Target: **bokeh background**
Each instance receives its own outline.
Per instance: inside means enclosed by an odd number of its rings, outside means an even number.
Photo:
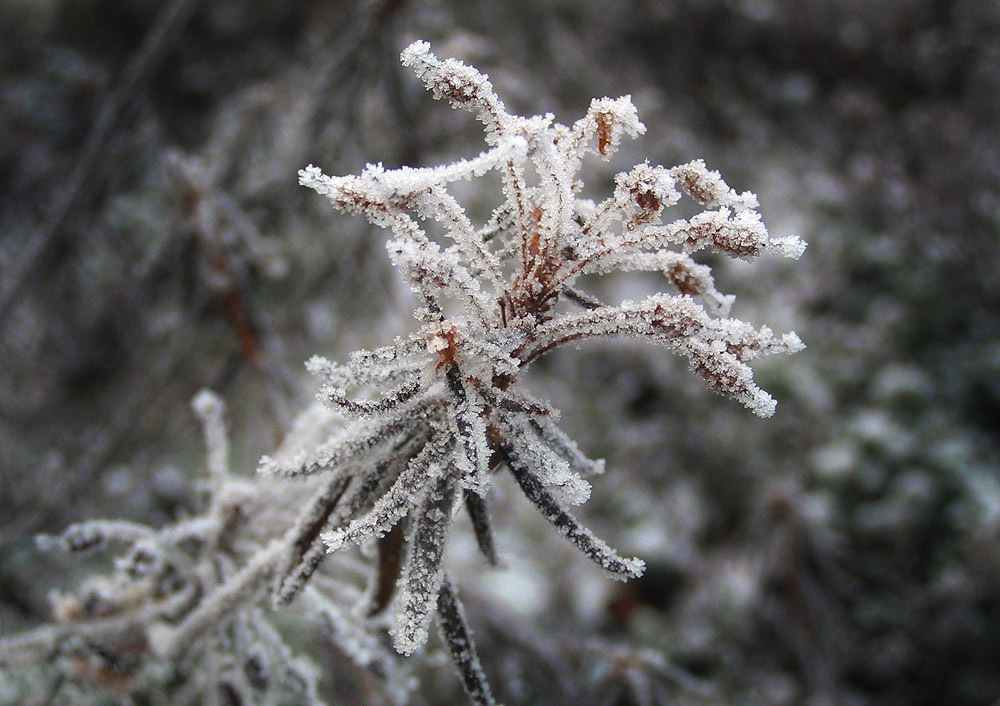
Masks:
[[[31,537],[89,517],[124,517],[161,525],[190,511],[204,464],[200,431],[188,402],[198,389],[210,386],[227,401],[236,465],[249,476],[315,392],[301,365],[314,352],[337,359],[411,329],[410,296],[387,262],[381,232],[332,212],[324,200],[296,184],[296,170],[312,162],[331,174],[357,173],[366,163],[432,165],[477,154],[483,145],[476,121],[433,100],[398,61],[399,50],[418,37],[486,72],[512,111],[575,121],[595,96],[631,94],[648,133],[584,175],[597,197],[607,191],[614,173],[644,159],[669,166],[701,157],[736,189],[755,191],[772,234],[803,236],[811,244],[802,260],[734,263],[710,257],[721,290],[738,295],[733,316],[801,335],[807,351],[757,366],[758,379],[780,400],[776,417],[766,421],[711,393],[664,351],[626,342],[594,344],[552,355],[532,371],[534,389],[563,410],[564,425],[609,467],[580,515],[615,546],[649,561],[647,576],[626,586],[609,581],[557,537],[514,493],[502,493],[495,513],[508,569],[487,572],[460,531],[450,558],[498,698],[510,704],[995,705],[1000,697],[1000,5],[992,0],[519,0],[504,3],[443,0],[1,0],[0,5],[0,627],[6,635],[50,619],[47,595],[91,568],[37,550]],[[315,657],[328,673],[329,703],[386,703],[376,682],[327,649]],[[429,659],[412,704],[445,704],[463,698],[449,667]],[[631,276],[592,283],[608,299],[635,298],[662,286],[654,277]],[[482,219],[498,197],[471,187],[465,202]]]

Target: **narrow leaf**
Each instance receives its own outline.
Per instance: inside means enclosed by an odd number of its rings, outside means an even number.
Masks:
[[[525,495],[539,510],[543,516],[563,535],[590,559],[609,572],[612,577],[622,580],[639,577],[643,572],[646,565],[638,558],[627,559],[623,558],[581,524],[574,516],[564,509],[552,494],[546,490],[543,484],[521,461],[508,444],[499,445],[498,451],[520,486]]]
[[[490,565],[495,567],[500,565],[499,557],[496,547],[489,510],[485,499],[470,491],[464,491],[466,509],[471,521],[474,532],[479,549]]]
[[[442,565],[456,492],[456,484],[453,471],[440,475],[428,489],[420,505],[414,513],[409,541],[410,554],[400,584],[400,593],[397,604],[394,646],[400,654],[409,655],[426,643],[433,608],[437,600],[444,574]]]
[[[475,706],[495,706],[496,704],[478,656],[473,638],[464,614],[463,606],[449,580],[445,577],[441,585],[437,603],[439,631],[442,639],[448,647],[450,654],[462,680],[464,688]]]

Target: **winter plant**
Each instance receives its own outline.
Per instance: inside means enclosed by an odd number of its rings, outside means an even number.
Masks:
[[[585,198],[578,172],[588,153],[608,159],[624,138],[645,132],[629,97],[593,100],[585,116],[569,127],[547,115],[524,118],[508,113],[486,76],[457,60],[439,60],[422,41],[405,49],[402,59],[438,98],[473,113],[484,125],[487,149],[477,157],[434,168],[367,166],[359,176],[332,177],[309,165],[299,179],[342,210],[390,231],[389,256],[419,300],[417,331],[382,348],[354,353],[345,364],[314,356],[307,367],[323,383],[319,396],[328,409],[308,409],[273,457],[262,458],[255,483],[229,474],[221,400],[205,391],[193,403],[206,429],[210,478],[205,513],[160,530],[129,522],[93,521],[72,527],[53,543],[77,552],[109,544],[126,547],[111,576],[91,579],[75,594],[55,598],[58,623],[0,642],[2,663],[78,661],[86,654],[94,671],[155,680],[157,664],[184,664],[202,676],[194,688],[226,689],[241,703],[319,702],[316,671],[307,660],[295,656],[273,621],[276,607],[294,602],[302,621],[323,625],[348,654],[383,678],[390,696],[401,703],[412,685],[403,661],[382,643],[387,626],[395,653],[409,656],[424,647],[434,620],[474,704],[494,704],[445,556],[452,520],[464,506],[486,563],[499,563],[488,506],[495,474],[508,471],[529,502],[570,542],[614,579],[628,580],[643,573],[643,561],[621,555],[580,523],[569,509],[590,497],[589,477],[603,472],[603,462],[588,458],[558,424],[559,412],[524,389],[522,374],[532,362],[562,345],[600,337],[640,337],[682,355],[710,389],[733,398],[764,418],[774,413],[775,401],[755,384],[748,362],[763,355],[795,352],[803,347],[795,333],[780,335],[726,316],[734,298],[717,292],[710,269],[691,257],[705,248],[748,260],[768,251],[797,258],[805,247],[798,238],[770,238],[751,192],[737,193],[699,160],[671,168],[642,163],[616,176],[613,194],[598,202]],[[581,288],[584,278],[619,271],[661,272],[670,289],[638,301],[606,303]],[[448,189],[453,182],[480,176],[497,171],[505,201],[477,226]],[[663,213],[686,195],[704,210],[693,217],[664,222]],[[346,549],[372,540],[373,561],[361,561]],[[355,586],[366,575],[367,591]]]

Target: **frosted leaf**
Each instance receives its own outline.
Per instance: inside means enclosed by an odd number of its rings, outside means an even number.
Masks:
[[[634,137],[645,133],[645,125],[639,121],[636,109],[631,100],[631,96],[627,95],[616,99],[604,98],[592,100],[586,115],[574,124],[569,138],[564,149],[568,163],[576,170],[582,157],[587,151],[591,151],[590,144],[596,142],[593,147],[594,151],[603,157],[608,157],[617,150],[624,134]]]
[[[768,242],[768,233],[758,214],[754,212],[741,211],[734,216],[728,207],[713,211],[705,211],[695,216],[688,221],[677,221],[669,226],[670,239],[681,244],[685,252],[692,252],[709,247],[714,248],[734,257],[747,259],[760,255]]]
[[[526,415],[531,418],[545,416],[558,417],[560,413],[548,404],[530,396],[522,391],[504,390],[488,385],[479,384],[475,386],[477,393],[491,406],[511,412]]]
[[[462,264],[459,258],[451,251],[441,251],[436,243],[419,244],[404,240],[390,240],[386,246],[392,263],[400,269],[412,291],[423,298],[433,313],[439,313],[438,293],[447,293],[457,298],[484,323],[489,323],[493,316],[488,313],[491,301],[480,292],[479,283]]]
[[[728,207],[714,211],[705,211],[693,217],[688,221],[680,220],[653,232],[664,240],[681,244],[685,252],[692,252],[710,247],[740,259],[753,259],[769,249],[786,257],[799,258],[805,250],[805,243],[795,236],[777,239],[771,239],[758,213],[754,211],[737,211],[734,215]]]
[[[530,257],[528,269],[532,270],[531,263],[540,276],[544,277],[543,271],[548,265],[544,257],[548,253],[561,247],[560,240],[576,228],[572,220],[574,212],[571,188],[572,174],[563,163],[555,146],[548,140],[540,140],[532,156],[539,176],[539,184],[535,200],[546,204],[546,208],[537,210],[536,230],[529,245],[528,253]]]
[[[489,473],[489,461],[491,453],[487,441],[487,427],[482,415],[484,411],[482,405],[477,403],[477,397],[468,381],[461,379],[457,366],[451,365],[446,374],[447,388],[451,397],[451,409],[454,431],[458,441],[454,458],[460,474],[462,487],[472,490],[483,498],[490,488]]]
[[[784,348],[782,352],[792,353],[799,352],[805,349],[806,347],[799,336],[794,332],[789,332],[782,334],[781,341]]]
[[[162,528],[156,532],[156,537],[158,542],[165,546],[175,546],[190,540],[204,541],[214,536],[222,526],[222,522],[213,514],[209,514],[190,518]],[[227,485],[223,498],[219,505],[225,505],[226,501],[230,499],[250,496],[241,494],[245,486],[240,485],[235,492]],[[234,502],[239,503],[238,498]]]
[[[568,300],[586,309],[595,309],[607,305],[599,299],[576,288],[568,285],[564,285],[560,294]]]
[[[359,543],[374,535],[382,535],[409,511],[417,495],[425,485],[433,480],[443,472],[440,460],[451,448],[450,444],[443,450],[440,443],[427,442],[423,449],[412,459],[396,481],[387,492],[382,495],[369,513],[353,521],[344,528],[335,528],[324,533],[322,537],[327,546],[327,551],[332,553],[339,550],[345,545],[351,543]]]
[[[286,536],[290,549],[284,563],[277,570],[277,578],[274,590],[274,605],[289,603],[303,587],[308,579],[320,564],[326,553],[325,548],[319,538],[320,532],[330,524],[334,524],[345,515],[342,511],[338,513],[338,504],[352,479],[343,475],[335,477],[315,494]]]
[[[663,209],[675,205],[680,197],[669,171],[660,166],[652,167],[646,162],[635,166],[628,172],[622,172],[615,177],[614,203],[623,214],[630,217],[626,222],[626,227],[630,230],[642,223],[652,222],[660,217]]]
[[[424,329],[406,338],[397,338],[393,345],[371,350],[363,350],[352,353],[348,363],[344,365],[332,362],[321,356],[314,356],[307,361],[306,366],[307,370],[325,385],[346,390],[365,385],[375,385],[381,387],[387,384],[397,383],[402,378],[411,377],[420,372],[426,362],[426,353],[428,349],[428,330]],[[435,326],[429,331],[437,331],[441,327]]]
[[[617,306],[604,306],[581,313],[566,315],[541,325],[533,333],[531,344],[525,352],[525,359],[532,360],[552,349],[570,342],[598,336],[608,337],[623,336],[645,337],[663,343],[670,343],[673,339],[697,336],[705,327],[708,317],[703,308],[687,296],[675,297],[661,294],[652,296],[638,303],[626,300]]]
[[[437,606],[439,630],[443,642],[447,645],[449,652],[462,680],[466,692],[475,706],[496,706],[487,680],[479,659],[470,629],[464,614],[464,608],[449,580],[445,577],[441,585]]]
[[[430,50],[428,42],[417,41],[407,47],[401,54],[402,65],[412,68],[432,92],[435,98],[445,98],[456,107],[474,112],[486,127],[486,141],[492,144],[496,143],[511,121],[511,117],[506,112],[504,105],[496,95],[488,78],[475,69],[455,59],[439,60]]]
[[[474,532],[478,546],[481,552],[491,566],[498,566],[500,562],[488,506],[486,500],[473,492],[465,491],[464,495],[466,507]]]
[[[421,369],[422,361],[416,355],[407,356],[394,348],[391,351],[393,358],[386,360],[379,360],[374,352],[360,352],[368,355],[355,354],[349,364],[345,366],[332,362],[320,356],[313,356],[306,364],[307,370],[324,384],[332,387],[345,389],[365,385],[379,385],[392,384],[404,377],[410,377]],[[389,354],[384,351],[383,355]]]
[[[401,434],[426,423],[429,403],[417,399],[418,405],[403,405],[391,413],[375,419],[359,419],[330,439],[313,449],[300,451],[284,459],[265,456],[260,459],[258,473],[279,475],[289,477],[309,475],[349,463],[358,457],[383,447]]]
[[[397,169],[386,170],[381,163],[367,165],[360,175],[337,177],[325,175],[320,168],[310,165],[299,171],[299,184],[313,189],[330,200],[339,209],[349,213],[366,215],[372,222],[381,225],[392,225],[392,213],[400,214],[423,202],[426,218],[433,215],[434,194],[441,195],[441,187],[455,181],[480,176],[504,161],[525,159],[527,144],[523,138],[513,137],[497,147],[469,160],[459,160],[448,165],[428,168],[403,166]],[[441,213],[453,227],[464,227],[459,212],[454,210],[454,204],[447,204],[447,198],[437,204],[446,208]]]
[[[602,540],[596,537],[571,514],[563,508],[525,464],[509,447],[500,447],[499,452],[520,486],[525,495],[554,527],[590,559],[606,570],[611,577],[621,580],[638,577],[643,573],[645,566],[644,562],[638,558],[626,559],[621,557]]]
[[[431,218],[445,226],[448,233],[457,243],[467,261],[473,266],[475,272],[480,272],[489,276],[495,292],[500,293],[504,287],[500,263],[496,256],[488,250],[479,234],[456,200],[442,189],[428,191],[427,197],[418,205],[420,215],[425,219]]]
[[[729,208],[739,211],[756,209],[759,205],[756,195],[750,192],[739,194],[725,183],[718,171],[709,171],[703,160],[698,159],[686,164],[675,167],[669,171],[685,194],[704,206]]]
[[[363,511],[369,510],[388,486],[394,482],[405,465],[405,458],[390,456],[350,478],[342,476],[335,477],[317,493],[300,516],[295,526],[287,533],[288,556],[277,572],[273,601],[276,606],[290,602],[301,591],[328,553],[325,544],[320,538],[323,531],[328,528],[339,528],[353,520]]]
[[[506,201],[494,209],[490,217],[478,231],[478,235],[483,242],[487,243],[497,237],[504,231],[512,226],[514,221],[513,206],[510,202]]]
[[[604,274],[615,271],[660,271],[666,276],[679,294],[700,297],[712,313],[723,315],[727,314],[735,299],[733,295],[724,295],[717,290],[709,267],[698,264],[689,256],[683,253],[662,250],[654,252],[624,252],[617,250],[595,262],[586,272],[597,274]]]
[[[768,249],[785,257],[796,259],[800,258],[804,253],[807,246],[806,242],[797,236],[788,236],[783,238],[772,238],[768,245]]]
[[[362,466],[344,501],[345,508],[344,517],[350,520],[371,509],[377,501],[391,485],[395,483],[401,473],[416,454],[421,442],[414,439],[402,446],[400,455],[389,455],[379,459],[377,463]]]
[[[415,396],[424,387],[418,377],[413,377],[403,382],[397,387],[378,397],[364,400],[350,399],[342,388],[326,385],[322,386],[317,397],[332,408],[336,408],[351,414],[368,417],[387,413]]]
[[[409,557],[399,584],[400,590],[396,606],[396,624],[393,635],[395,649],[402,654],[410,655],[427,641],[430,622],[444,575],[442,564],[456,493],[455,479],[446,473],[437,478],[427,489],[411,522],[411,531],[408,539]]]
[[[462,325],[462,321],[457,321],[455,328],[458,335],[457,342],[460,349],[463,367],[468,373],[465,380],[477,376],[481,378],[498,374],[517,375],[521,362],[511,356],[511,349],[515,346],[516,339],[511,338],[509,330],[501,330],[500,335],[488,330],[478,330],[472,327]]]
[[[516,415],[497,413],[497,419],[512,451],[523,465],[531,469],[531,473],[544,487],[553,489],[567,502],[574,505],[580,505],[587,501],[591,494],[591,486],[574,471],[567,460],[553,450],[533,431],[531,422]]]
[[[689,353],[691,369],[702,377],[710,389],[724,395],[736,399],[760,417],[769,417],[774,414],[776,403],[770,395],[758,387],[753,381],[752,371],[734,355],[726,350],[724,342],[716,340],[708,343],[699,343],[691,346]]]
[[[805,346],[795,333],[784,333],[780,338],[776,337],[769,327],[764,326],[757,330],[747,323],[733,319],[719,319],[708,322],[707,328],[715,332],[718,338],[724,342],[726,351],[734,355],[741,361],[748,361],[765,355],[794,353],[803,350]]]
[[[374,548],[374,570],[369,581],[366,614],[369,618],[382,614],[392,601],[396,593],[397,585],[402,570],[406,546],[406,525],[411,523],[402,521],[394,525],[367,548],[369,552]]]
[[[211,420],[216,421],[221,420],[224,412],[224,404],[218,395],[208,389],[202,389],[191,401],[192,408],[201,420]]]

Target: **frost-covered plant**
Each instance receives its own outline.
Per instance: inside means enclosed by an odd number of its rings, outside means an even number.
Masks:
[[[141,701],[156,704],[216,703],[220,695],[229,695],[230,702],[281,705],[321,703],[317,691],[319,673],[308,657],[295,655],[256,597],[262,580],[268,576],[286,540],[268,534],[287,524],[295,497],[283,497],[264,484],[230,474],[223,402],[207,389],[196,396],[192,407],[203,423],[208,451],[205,511],[159,529],[135,521],[93,520],[70,526],[59,537],[38,537],[41,548],[90,555],[100,550],[120,552],[110,573],[90,576],[73,592],[52,594],[55,623],[0,641],[0,667],[14,667],[14,676],[29,681],[16,703],[109,703],[109,695],[133,694]],[[327,597],[311,596],[303,610],[308,619],[342,634],[351,634],[350,618]],[[30,664],[41,665],[55,674],[47,680],[25,668]],[[340,600],[350,595],[350,586],[334,586]],[[369,651],[369,666],[379,658],[375,650]],[[10,703],[9,686],[0,703]],[[403,694],[402,687],[392,682],[387,685]],[[368,637],[354,639],[362,648]],[[192,674],[192,678],[179,679],[177,674]]]
[[[528,499],[557,530],[612,577],[625,580],[642,574],[643,561],[622,556],[582,525],[567,508],[586,502],[591,492],[587,477],[603,472],[603,462],[589,459],[558,425],[559,412],[523,389],[522,374],[531,363],[560,346],[591,338],[624,336],[649,340],[685,357],[711,389],[739,401],[761,417],[773,414],[775,401],[755,384],[748,361],[767,354],[795,352],[803,346],[793,332],[779,336],[726,316],[734,298],[718,293],[708,266],[696,263],[691,254],[707,248],[746,260],[768,251],[797,258],[805,246],[798,238],[772,239],[761,221],[753,193],[737,193],[699,160],[669,169],[644,162],[616,176],[613,194],[598,203],[583,197],[578,171],[586,154],[609,157],[625,137],[645,132],[629,97],[594,100],[584,118],[567,127],[547,115],[525,118],[509,114],[485,75],[456,60],[438,60],[425,42],[415,42],[401,56],[436,96],[475,114],[485,127],[488,149],[476,158],[434,168],[369,166],[358,176],[330,177],[311,165],[300,172],[300,181],[328,198],[336,207],[392,231],[388,254],[420,301],[417,331],[382,348],[354,353],[345,365],[314,357],[307,366],[322,381],[321,400],[347,423],[308,412],[282,449],[261,461],[258,486],[251,489],[225,472],[224,443],[216,404],[206,397],[197,404],[209,431],[213,491],[207,515],[160,532],[123,525],[89,524],[83,534],[100,530],[135,547],[153,545],[158,567],[168,567],[179,606],[143,617],[149,642],[159,654],[176,659],[210,639],[246,651],[255,640],[236,640],[240,630],[265,630],[271,663],[291,654],[265,619],[258,600],[269,593],[275,607],[296,600],[307,616],[328,622],[356,660],[390,677],[396,668],[392,656],[382,653],[377,637],[389,605],[394,605],[391,640],[397,653],[410,656],[425,644],[433,617],[475,704],[493,704],[458,594],[443,565],[453,516],[464,505],[486,562],[498,564],[488,504],[494,473],[507,469]],[[672,290],[639,300],[607,304],[579,288],[581,278],[616,271],[662,271]],[[505,201],[478,227],[448,190],[450,183],[492,171],[500,173]],[[368,593],[361,597],[340,581],[341,563],[317,571],[327,556],[374,538],[377,555]],[[684,195],[705,208],[692,218],[664,222],[663,214]],[[422,224],[436,222],[446,238],[438,243]],[[351,612],[338,604],[345,600],[363,606]]]
[[[394,644],[405,655],[423,645],[435,607],[447,634],[455,598],[441,563],[456,504],[464,501],[485,558],[496,561],[486,502],[494,470],[505,466],[540,513],[585,554],[618,579],[639,576],[643,562],[622,557],[580,524],[565,507],[586,501],[591,489],[584,477],[601,471],[557,425],[558,412],[521,389],[521,373],[536,359],[559,346],[592,337],[627,336],[647,339],[685,356],[712,389],[736,399],[761,416],[772,415],[775,401],[755,384],[746,362],[762,355],[800,350],[800,340],[792,333],[780,336],[724,316],[733,299],[717,292],[710,271],[690,258],[693,252],[709,247],[738,258],[752,258],[767,250],[798,257],[805,245],[798,238],[770,239],[759,215],[754,194],[738,194],[699,161],[669,169],[644,163],[616,176],[614,194],[598,204],[582,197],[578,171],[585,154],[611,155],[624,136],[644,133],[629,97],[593,100],[586,116],[570,127],[555,123],[551,115],[524,118],[509,114],[485,75],[456,60],[438,60],[425,42],[415,42],[401,56],[436,96],[475,114],[484,125],[489,149],[474,159],[435,168],[386,169],[370,164],[359,176],[329,177],[312,165],[300,172],[300,182],[318,191],[343,211],[362,215],[394,233],[387,245],[391,258],[423,305],[415,314],[422,328],[384,348],[356,353],[345,366],[314,357],[308,368],[323,381],[321,398],[353,421],[346,435],[288,461],[264,460],[263,471],[292,476],[328,471],[363,488],[384,486],[370,511],[349,522],[328,527],[320,534],[329,553],[376,536],[389,536],[402,518],[408,518],[406,558],[398,582]],[[676,291],[609,306],[575,287],[581,276],[616,271],[662,271]],[[451,181],[479,176],[492,168],[500,172],[505,202],[478,228],[447,189]],[[679,201],[682,192],[707,209],[691,219],[662,223],[663,210]],[[489,702],[483,681],[463,666],[474,661],[459,648],[454,634],[449,640],[475,700]],[[394,481],[379,467],[351,465],[374,454],[398,465]],[[435,243],[420,224],[430,220],[442,225],[449,243]],[[290,573],[281,590],[291,593],[306,572]],[[358,388],[375,391],[368,397],[351,396]],[[563,300],[579,310],[562,309]]]

